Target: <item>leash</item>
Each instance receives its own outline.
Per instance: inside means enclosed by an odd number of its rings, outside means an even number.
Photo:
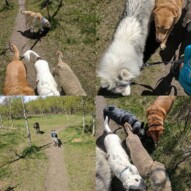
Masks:
[[[174,61],[161,61],[149,63],[145,63],[141,66],[141,70],[143,70],[145,67],[150,66],[161,64],[165,64],[165,65],[169,63],[174,64],[175,63],[179,64],[183,62],[183,60],[178,60]]]

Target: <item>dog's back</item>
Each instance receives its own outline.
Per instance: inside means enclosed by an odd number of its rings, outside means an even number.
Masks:
[[[26,69],[23,62],[19,60],[19,52],[17,48],[14,44],[11,43],[10,45],[10,49],[14,54],[12,61],[7,65],[6,72],[5,82],[4,89],[4,95],[35,95],[34,90],[30,87],[26,78]]]
[[[155,4],[155,0],[127,0],[126,3],[125,16],[129,17],[133,17],[137,19],[141,26],[142,30],[142,32],[147,34],[148,28],[148,24],[150,21],[151,13],[153,9]],[[145,36],[144,34],[143,36]]]
[[[106,153],[103,152],[100,148],[96,147],[96,191],[109,191],[111,180],[111,172],[110,168],[106,159]]]
[[[80,82],[72,70],[69,65],[62,61],[62,53],[59,51],[58,50],[56,54],[58,57],[58,63],[54,68],[54,73],[53,71],[54,76],[56,76],[60,85],[61,85],[65,92],[67,96],[68,95],[85,96],[86,94],[80,83]]]

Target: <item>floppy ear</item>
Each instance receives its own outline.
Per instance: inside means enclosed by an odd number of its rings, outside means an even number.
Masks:
[[[127,69],[122,69],[119,73],[118,78],[120,79],[118,80],[127,81],[134,77]]]
[[[107,88],[109,85],[108,81],[105,80],[101,80],[101,84],[102,88]]]

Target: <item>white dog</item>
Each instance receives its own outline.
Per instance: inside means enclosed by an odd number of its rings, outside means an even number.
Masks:
[[[49,66],[47,61],[41,59],[39,55],[35,52],[31,50],[29,50],[25,52],[23,56],[26,62],[28,63],[30,62],[30,58],[31,54],[35,56],[37,59],[36,63],[35,61],[35,66],[37,73],[37,80],[36,78],[37,88],[38,94],[41,96],[59,96],[60,94],[57,89],[57,85],[56,82],[53,77],[50,71]]]
[[[104,142],[104,144],[107,152],[108,158],[108,162],[111,169],[117,178],[122,182],[124,187],[127,191],[130,189],[141,189],[141,190],[145,189],[145,185],[143,180],[138,171],[136,167],[130,163],[129,158],[125,151],[122,147],[120,138],[115,134],[112,133],[109,127],[108,122],[108,117],[106,116],[104,123],[104,130],[109,134],[105,137]]]
[[[125,16],[120,23],[115,32],[113,41],[101,60],[98,70],[98,75],[101,79],[101,86],[115,93],[120,93],[124,96],[130,95],[130,84],[132,80],[140,74],[140,69],[143,63],[143,54],[146,40],[148,33],[148,26],[152,12],[154,6],[155,0],[126,0]]]

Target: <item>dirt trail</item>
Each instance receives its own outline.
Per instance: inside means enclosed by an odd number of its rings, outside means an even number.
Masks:
[[[11,34],[10,41],[13,43],[17,46],[21,56],[25,51],[30,49],[30,45],[29,44],[30,40],[23,36],[22,36],[20,32],[17,31],[22,31],[22,32],[26,31],[26,28],[25,19],[24,15],[20,13],[20,9],[22,8],[25,9],[25,0],[18,0],[19,10],[18,8],[18,13],[16,19],[15,24],[12,35]],[[31,86],[35,89],[36,87],[36,74],[34,66],[30,64],[26,64],[27,72],[27,78]]]
[[[64,163],[63,151],[62,147],[60,148],[54,147],[53,144],[46,150],[46,153],[48,157],[49,162],[48,167],[45,183],[45,190],[48,191],[67,191],[67,180],[66,169]],[[58,132],[64,129],[62,128],[58,128],[57,127],[56,132]],[[50,137],[49,138],[50,140]]]

